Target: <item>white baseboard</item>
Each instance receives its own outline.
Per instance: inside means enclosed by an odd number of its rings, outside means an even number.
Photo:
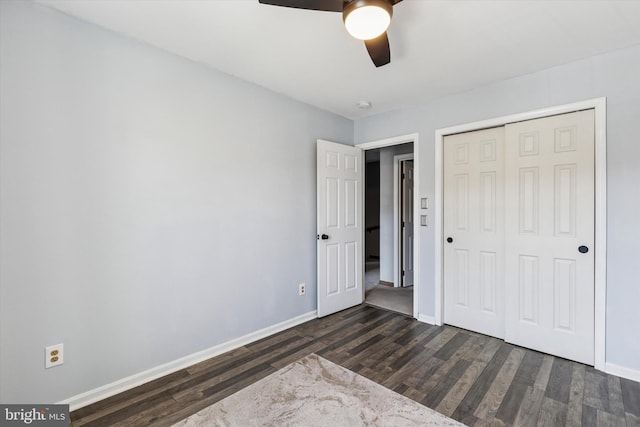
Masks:
[[[435,317],[422,314],[418,314],[417,319],[418,321],[432,325],[436,325]]]
[[[640,383],[640,371],[632,369],[617,365],[612,363],[606,362],[605,365],[605,372],[609,374],[614,375],[635,381]]]
[[[188,367],[221,354],[240,347],[316,318],[318,312],[315,310],[304,314],[226,342],[150,369],[74,396],[58,403],[70,405],[70,412],[75,410],[133,388],[161,377]]]

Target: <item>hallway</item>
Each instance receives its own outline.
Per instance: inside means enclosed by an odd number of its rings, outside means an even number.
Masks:
[[[380,284],[380,271],[378,262],[367,262],[365,266],[365,304],[384,309],[411,316],[413,315],[413,286],[405,287],[394,287]]]

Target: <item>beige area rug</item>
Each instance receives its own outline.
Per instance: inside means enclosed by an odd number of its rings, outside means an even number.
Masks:
[[[240,426],[244,427],[265,426],[329,426],[334,427],[349,426],[462,426],[464,425],[325,359],[313,354],[293,363],[174,425],[182,427],[205,426]]]
[[[407,287],[391,287],[382,285],[378,285],[365,293],[365,304],[393,311],[411,316],[413,315],[413,286]]]

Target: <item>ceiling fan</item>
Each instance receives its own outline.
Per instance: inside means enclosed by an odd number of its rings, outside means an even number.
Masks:
[[[352,0],[348,1],[342,0],[258,0],[261,4],[321,11],[341,12],[346,29],[353,37],[364,41],[369,54],[376,68],[390,63],[390,48],[386,31],[389,25],[393,12],[393,6],[403,0]]]

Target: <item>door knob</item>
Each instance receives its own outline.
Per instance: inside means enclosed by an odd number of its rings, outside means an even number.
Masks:
[[[448,243],[452,243],[453,242],[453,238],[451,237],[449,237],[446,239]]]
[[[586,246],[582,245],[583,246],[579,246],[578,251],[583,254],[588,252],[589,250],[590,249]]]
[[[329,237],[327,234],[322,234],[321,237],[322,240],[326,240],[330,238]]]

